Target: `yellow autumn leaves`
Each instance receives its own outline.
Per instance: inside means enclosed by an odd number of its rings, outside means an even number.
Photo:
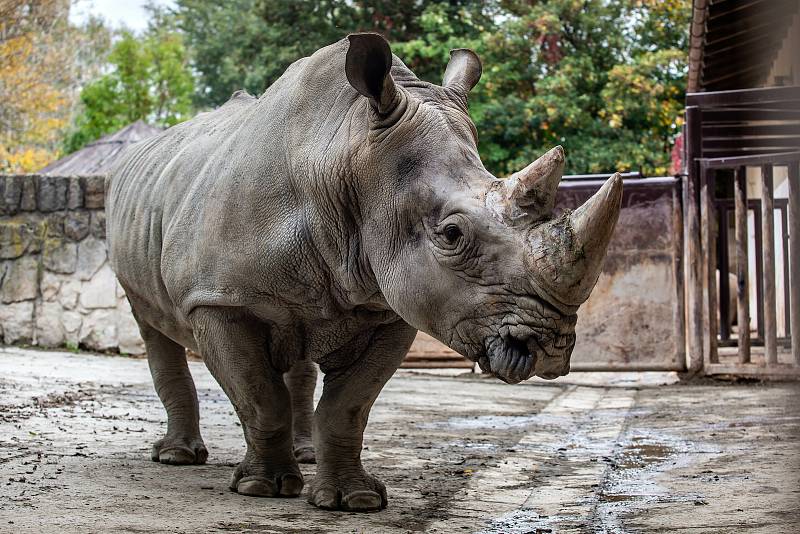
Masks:
[[[3,0],[0,6],[0,55],[0,172],[30,172],[39,169],[57,157],[61,137],[70,115],[69,48],[59,41],[64,35],[69,4],[61,0],[45,0],[33,1]]]

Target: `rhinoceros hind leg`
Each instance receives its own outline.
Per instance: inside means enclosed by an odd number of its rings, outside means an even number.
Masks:
[[[245,495],[269,497],[294,497],[299,495],[303,486],[303,479],[293,452],[292,433],[292,407],[290,395],[283,379],[283,370],[274,369],[267,351],[270,328],[240,310],[228,307],[197,307],[190,316],[195,338],[205,363],[232,403],[241,422],[247,447],[246,455],[234,472],[230,485],[232,490]]]
[[[306,358],[297,361],[288,372],[284,374],[284,380],[290,392],[292,404],[293,422],[293,444],[295,457],[299,463],[314,464],[316,460],[312,439],[313,414],[314,410],[313,397],[315,389],[317,376],[316,366],[310,359]]]
[[[152,460],[166,464],[181,465],[204,464],[209,456],[199,430],[199,409],[195,386],[188,367],[184,347],[176,343],[138,317],[133,299],[132,308],[145,344],[148,356],[148,362],[156,391],[167,412],[168,420],[166,435],[154,443],[151,456]]]

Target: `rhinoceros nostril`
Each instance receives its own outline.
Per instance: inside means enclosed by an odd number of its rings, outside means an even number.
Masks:
[[[518,354],[522,353],[527,354],[529,353],[526,341],[517,337],[512,336],[508,336],[503,340],[507,347],[512,351]]]

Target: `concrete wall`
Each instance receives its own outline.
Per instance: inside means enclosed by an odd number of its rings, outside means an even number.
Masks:
[[[675,366],[682,357],[676,342],[677,293],[674,254],[680,236],[674,227],[676,214],[680,226],[679,206],[675,180],[671,178],[650,178],[625,180],[622,208],[598,282],[589,299],[579,308],[576,329],[576,344],[572,358],[573,368],[611,366],[666,367]],[[561,182],[557,206],[572,208],[579,206],[600,187],[601,182]]]
[[[3,343],[31,344],[46,347],[62,346],[136,353],[143,353],[143,345],[126,299],[108,263],[106,250],[103,177],[69,177],[38,175],[0,175],[0,338]]]

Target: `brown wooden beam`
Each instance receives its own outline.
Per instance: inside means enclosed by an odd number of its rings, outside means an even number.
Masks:
[[[704,365],[718,362],[717,345],[718,320],[717,299],[716,270],[716,216],[713,202],[714,192],[714,170],[702,170],[701,181],[700,223],[702,237],[703,255],[702,259],[705,291],[704,292],[705,305],[704,316]]]
[[[735,232],[737,279],[737,287],[738,359],[739,363],[748,363],[750,359],[750,327],[749,304],[749,265],[748,258],[747,205],[746,167],[736,168],[734,187],[735,195]]]
[[[697,373],[703,368],[703,291],[702,258],[699,212],[700,167],[697,160],[702,156],[701,136],[702,118],[699,107],[690,106],[686,108],[687,166],[684,188],[684,209],[685,223],[687,303],[688,312],[687,353],[687,368],[689,372]]]
[[[704,158],[701,162],[702,166],[706,168],[735,168],[741,166],[758,166],[766,164],[777,165],[784,165],[793,164],[800,160],[800,150],[793,152],[787,152],[772,154],[760,154],[749,156],[726,157],[714,158]]]
[[[731,108],[715,108],[707,109],[702,111],[703,119],[703,124],[736,123],[748,123],[754,121],[793,121],[800,120],[800,111],[760,109],[729,107]]]
[[[789,308],[791,324],[791,345],[794,362],[796,366],[800,366],[800,163],[796,162],[789,166],[788,181],[789,188],[788,197],[789,241],[789,266],[790,303]]]
[[[749,124],[745,125],[737,124],[729,124],[715,125],[704,125],[702,132],[704,140],[719,138],[742,137],[771,137],[794,136],[800,134],[800,125],[794,124]]]
[[[774,194],[773,169],[772,165],[766,164],[761,167],[762,187],[761,201],[762,205],[762,240],[763,262],[764,314],[764,332],[766,359],[768,365],[773,365],[777,363],[777,336],[776,303],[775,250],[774,215],[773,198]]]
[[[687,94],[686,99],[687,106],[716,107],[734,107],[738,105],[753,104],[767,104],[771,102],[800,101],[800,86],[787,86],[785,87],[775,87],[721,91],[694,93]]]

